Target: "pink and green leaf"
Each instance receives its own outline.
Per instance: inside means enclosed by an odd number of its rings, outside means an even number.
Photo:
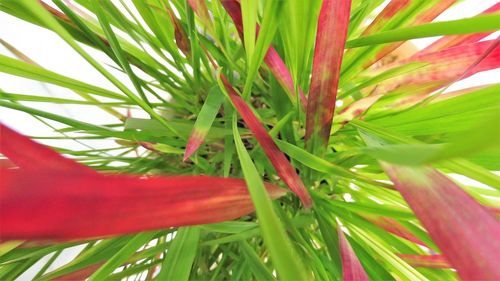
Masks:
[[[187,2],[199,18],[203,25],[207,28],[213,33],[214,28],[213,23],[206,5],[205,0],[187,0]]]
[[[386,24],[396,15],[403,10],[409,7],[411,3],[411,0],[391,0],[387,5],[376,17],[365,30],[360,34],[363,36],[369,35],[379,31],[383,29]]]
[[[429,23],[389,30],[372,35],[365,36],[350,40],[346,43],[346,47],[351,48],[355,48],[404,41],[414,39],[430,37],[447,35],[470,34],[474,33],[495,31],[500,28],[500,14],[496,13],[492,13],[463,19]]]
[[[341,66],[350,14],[351,0],[325,0],[322,4],[318,20],[316,43],[314,51],[313,66],[308,101],[306,119],[306,130],[305,137],[307,144],[309,150],[324,148],[328,144],[334,111],[338,87]],[[332,35],[334,35],[334,41],[332,42]]]
[[[397,255],[405,261],[405,262],[414,267],[435,268],[439,269],[440,268],[451,268],[450,264],[449,263],[446,258],[442,255],[437,254],[433,255],[419,255],[403,254],[399,254]]]
[[[366,219],[375,225],[385,230],[390,233],[422,246],[427,246],[426,244],[414,235],[407,229],[396,220],[391,218],[385,217],[380,217],[374,218],[365,216],[365,220]]]
[[[184,161],[186,161],[200,146],[203,143],[222,104],[224,97],[223,95],[217,87],[215,87],[210,90],[204,103],[199,113],[187,143],[184,155]]]
[[[339,243],[341,259],[342,264],[343,280],[348,281],[367,281],[369,280],[368,276],[355,253],[350,245],[348,241],[345,237],[343,232],[339,225],[338,230]]]

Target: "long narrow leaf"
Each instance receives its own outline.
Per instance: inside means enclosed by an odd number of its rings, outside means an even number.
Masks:
[[[314,55],[312,75],[308,101],[306,123],[306,131],[305,138],[308,143],[309,151],[323,148],[328,144],[334,111],[341,65],[349,20],[351,0],[324,0],[321,9],[318,21],[318,28]],[[335,40],[332,45],[331,34],[335,34]]]
[[[424,24],[416,26],[396,29],[397,30],[385,31],[377,34],[361,37],[356,39],[350,40],[346,43],[346,48],[354,48],[364,46],[394,42],[412,39],[436,36],[445,35],[467,34],[479,32],[488,32],[500,29],[500,14],[492,14],[488,15],[482,15],[471,18],[449,21]]]
[[[204,224],[234,219],[253,211],[253,206],[243,181],[238,179],[208,177],[204,176],[178,177],[158,177],[144,178],[124,175],[118,176],[62,175],[58,173],[42,173],[13,171],[2,169],[1,193],[0,204],[2,227],[0,234],[4,239],[67,239],[97,237],[123,233],[127,233],[178,226]],[[274,197],[284,194],[279,188],[269,185],[267,187]],[[39,210],[35,214],[32,210]],[[58,184],[54,185],[55,180]]]
[[[161,270],[157,278],[159,280],[172,280],[185,281],[189,280],[190,273],[198,246],[200,234],[200,227],[187,227],[178,229],[178,230],[174,239],[170,246],[164,259]]]
[[[417,25],[427,23],[432,21],[444,11],[457,2],[457,0],[441,0],[436,3],[428,8],[427,10],[420,14],[413,20],[412,25]],[[383,47],[377,52],[374,59],[364,64],[365,68],[380,60],[382,58],[396,49],[405,42],[396,42]]]
[[[409,231],[402,225],[394,219],[386,217],[379,217],[375,218],[369,217],[364,217],[369,221],[381,228],[393,234],[406,239],[414,243],[418,244],[422,246],[428,246]]]
[[[368,281],[369,279],[365,271],[358,258],[349,244],[349,243],[345,237],[343,232],[340,226],[338,228],[338,233],[340,249],[341,258],[342,262],[343,280],[348,281]]]
[[[0,54],[0,72],[6,73],[40,81],[49,83],[74,90],[110,98],[121,100],[128,100],[128,98],[124,96],[111,91],[70,78],[29,63],[14,59],[8,57]]]
[[[295,170],[284,154],[280,150],[264,127],[244,100],[233,88],[224,76],[221,76],[223,86],[232,103],[245,122],[252,132],[254,136],[262,147],[267,156],[273,165],[278,175],[287,185],[300,199],[306,208],[310,208],[312,204],[311,198],[305,186]]]
[[[456,35],[444,36],[425,48],[419,51],[417,54],[421,54],[434,52],[442,50],[448,48],[460,45],[464,45],[468,44],[475,43],[488,36],[491,32],[485,32],[481,33],[476,33],[465,35]],[[500,10],[500,2],[492,6],[481,13],[482,15],[487,14],[494,13]]]
[[[4,239],[66,239],[95,237],[177,226],[211,223],[237,218],[252,211],[253,207],[244,182],[238,179],[220,178],[203,176],[181,177],[151,177],[147,178],[125,175],[101,175],[94,173],[63,173],[58,165],[64,158],[59,157],[52,151],[12,131],[13,138],[2,138],[0,145],[3,155],[11,155],[21,164],[33,159],[31,155],[14,153],[16,141],[23,141],[25,150],[35,152],[42,151],[46,157],[45,162],[54,163],[55,168],[44,168],[44,162],[38,161],[39,170],[22,169],[16,170],[1,168],[2,180],[0,184],[0,217],[3,226],[0,230],[0,236]],[[268,190],[273,198],[279,197],[284,192],[277,187],[267,184]],[[87,171],[76,163],[72,165],[75,170]]]
[[[115,269],[124,263],[141,247],[151,240],[156,233],[154,232],[147,233],[142,233],[138,234],[134,237],[127,243],[116,253],[107,261],[96,271],[89,277],[88,281],[94,281],[101,280],[106,277],[110,275]]]
[[[450,265],[447,260],[443,255],[415,255],[405,254],[401,254],[397,256],[399,256],[409,264],[415,267],[436,268],[450,268]]]
[[[442,87],[442,85],[460,80],[479,72],[494,69],[500,67],[500,48],[497,47],[499,40],[489,40],[472,44],[458,46],[432,53],[426,53],[414,56],[409,59],[396,63],[394,67],[398,67],[402,65],[416,62],[421,63],[427,63],[429,64],[403,76],[399,76],[385,81],[377,86],[371,94],[366,97],[359,100],[344,108],[336,117],[336,123],[344,124],[363,113],[382,97],[388,93],[397,89],[407,87],[417,87],[421,91],[398,103],[400,104],[391,104],[391,107],[413,104],[425,98],[430,93]]]
[[[234,140],[246,182],[259,219],[259,223],[266,246],[269,250],[271,258],[281,279],[290,280],[296,279],[301,280],[311,280],[310,274],[307,273],[299,257],[286,233],[284,228],[274,210],[269,195],[265,191],[262,181],[251,159],[242,142],[237,129],[236,122],[236,115],[234,115],[233,124]]]

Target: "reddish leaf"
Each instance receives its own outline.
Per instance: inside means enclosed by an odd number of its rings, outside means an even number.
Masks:
[[[89,266],[58,277],[50,280],[55,281],[70,281],[81,280],[85,280],[89,277],[96,271],[104,264],[104,262],[100,262]]]
[[[13,168],[17,167],[13,162],[7,159],[0,159],[0,168]]]
[[[76,24],[72,22],[70,18],[66,15],[60,11],[54,8],[48,4],[42,1],[38,1],[43,7],[45,9],[55,17],[69,25],[75,28],[77,28]]]
[[[188,3],[191,7],[196,13],[201,12],[202,8],[203,10],[202,6],[204,6],[206,7],[204,0],[187,0]]]
[[[478,47],[476,51],[470,52],[465,50],[464,60],[458,59],[451,59],[440,62],[438,58],[428,58],[429,62],[432,60],[436,62],[436,66],[441,68],[441,73],[448,73],[449,80],[433,81],[425,83],[419,82],[424,85],[419,91],[408,97],[399,101],[395,104],[392,105],[393,109],[397,107],[401,109],[415,104],[430,96],[434,91],[452,84],[479,72],[497,68],[500,66],[500,48],[497,47],[500,43],[500,37],[495,40],[487,41],[463,46],[463,47],[470,46]],[[458,66],[450,71],[443,69],[445,65],[453,66],[455,61]],[[440,75],[431,71],[431,80],[435,77],[448,77],[445,75]],[[419,83],[418,79],[415,80],[408,83]],[[460,49],[461,45],[451,49],[449,50]],[[463,71],[457,71],[461,67]],[[460,52],[455,55],[460,56]],[[439,72],[439,69],[433,71]],[[417,59],[419,56],[415,56]]]
[[[441,0],[430,8],[417,16],[411,25],[417,25],[430,22],[446,10],[452,5],[458,1],[456,0]],[[372,65],[396,49],[405,42],[396,42],[387,45],[377,52],[374,59],[365,64],[364,67],[366,68]]]
[[[193,130],[190,135],[188,141],[186,145],[185,152],[183,157],[183,161],[187,161],[192,154],[202,145],[204,141],[206,136],[205,132],[201,132],[198,130]]]
[[[363,32],[361,35],[362,36],[370,35],[376,32],[381,30],[395,15],[405,9],[411,4],[411,0],[391,0],[387,5],[377,16]]]
[[[291,99],[295,100],[296,98],[295,94],[294,85],[291,75],[287,67],[275,49],[271,46],[268,51],[264,59],[264,61],[277,80],[283,88],[287,93]],[[307,104],[307,100],[302,90],[299,87],[298,91],[299,93],[300,103],[305,110]]]
[[[489,210],[497,216],[500,216],[500,208],[494,207],[488,206],[490,207],[487,207]]]
[[[446,258],[442,255],[414,255],[402,254],[398,254],[398,256],[404,260],[407,263],[413,267],[437,268],[449,268],[451,267]]]
[[[287,93],[292,101],[296,99],[293,81],[290,73],[288,69],[283,61],[275,49],[271,46],[270,46],[264,58],[264,61],[277,80]],[[241,40],[243,40],[243,27],[241,10],[240,3],[235,0],[226,0],[221,3],[231,17],[237,29],[240,36]],[[304,96],[303,91],[299,89],[299,95],[302,106],[305,108],[307,103],[306,97]],[[259,30],[259,26],[257,26],[257,34]]]
[[[318,143],[320,147],[325,147],[328,143],[332,122],[338,86],[340,72],[350,14],[351,0],[324,0],[322,4],[319,16],[318,23],[316,42],[314,53],[312,75],[307,108],[306,121],[306,131],[305,138],[308,143],[309,148],[315,148]],[[334,35],[334,39],[332,42],[332,35]]]
[[[349,243],[345,237],[343,232],[339,225],[338,232],[340,251],[342,263],[343,279],[345,281],[364,281],[364,280],[368,281],[369,279],[364,269],[356,255],[352,249]]]
[[[384,163],[382,166],[400,192],[449,262],[457,271],[461,278],[469,280],[500,280],[500,268],[498,264],[500,257],[500,223],[495,219],[494,215],[478,203],[458,186],[442,174],[430,168],[401,167]]]
[[[0,123],[0,152],[7,157],[11,161],[21,168],[32,171],[39,171],[40,169],[70,173],[76,173],[95,174],[97,173],[93,170],[72,160],[65,158],[51,149],[45,146],[36,143],[32,140],[20,134],[6,126]]]
[[[0,183],[0,218],[2,225],[0,232],[1,239],[70,239],[96,237],[172,227],[211,223],[234,219],[253,211],[253,205],[244,181],[240,179],[222,178],[203,176],[177,177],[152,177],[148,178],[124,175],[99,175],[28,172],[20,170],[9,170],[1,169],[2,179]],[[267,184],[268,191],[274,199],[284,193],[277,187]]]
[[[399,88],[405,88],[414,94],[405,99],[401,100],[397,103],[391,104],[391,108],[398,106],[411,105],[423,99],[436,90],[451,83],[468,77],[476,73],[497,68],[500,66],[500,48],[498,47],[499,39],[496,40],[491,40],[465,45],[461,45],[437,52],[420,54],[406,60],[387,66],[387,69],[414,62],[424,62],[430,64],[414,72],[385,81],[377,85],[376,89],[368,96],[355,102],[343,109],[337,117],[336,122],[344,124],[365,112],[369,108],[379,99],[386,94]]]
[[[249,128],[261,146],[274,167],[278,175],[287,185],[301,200],[305,208],[310,208],[312,205],[312,200],[305,186],[293,167],[284,154],[280,150],[264,127],[244,100],[232,87],[225,77],[221,75],[222,80],[230,98],[234,106],[242,117],[245,123]]]
[[[393,234],[408,240],[415,243],[423,246],[427,246],[426,244],[416,237],[402,225],[397,221],[395,219],[384,217],[370,218],[372,217],[365,216],[365,218],[372,223],[385,230]]]
[[[48,148],[34,142],[29,139],[2,125],[2,134],[0,145],[3,154],[16,163],[21,169],[11,169],[1,168],[0,195],[0,220],[2,224],[0,231],[1,240],[16,239],[49,239],[62,240],[105,236],[178,226],[212,223],[234,219],[253,211],[253,205],[244,181],[240,179],[223,178],[202,176],[156,177],[144,177],[128,175],[102,175],[84,166],[65,158]],[[283,190],[273,185],[265,185],[273,199],[285,194]]]
[[[191,47],[190,42],[186,33],[184,29],[178,19],[170,8],[167,8],[167,12],[170,18],[172,23],[174,26],[174,32],[175,40],[176,44],[183,53],[185,56],[189,56],[191,51]]]
[[[433,63],[429,67],[410,75],[404,76],[404,80],[399,83],[415,83],[431,81],[450,81],[461,76],[467,68],[475,63],[477,60],[487,53],[487,56],[482,60],[462,78],[465,78],[479,72],[488,70],[500,67],[500,48],[498,48],[498,39],[494,40],[490,40],[464,45],[457,46],[433,53],[427,53],[416,55],[409,59],[398,63],[403,64],[411,62],[424,62]]]
[[[437,40],[427,47],[416,54],[419,55],[426,53],[430,53],[439,51],[448,48],[456,46],[470,44],[475,43],[491,34],[491,32],[485,32],[483,33],[476,33],[463,35],[459,35],[445,36]],[[481,13],[480,15],[488,14],[496,12],[500,10],[500,2],[491,7]]]

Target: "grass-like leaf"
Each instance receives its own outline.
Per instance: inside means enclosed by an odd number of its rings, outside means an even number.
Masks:
[[[482,15],[471,18],[449,21],[424,24],[417,26],[402,28],[390,31],[380,32],[382,33],[366,36],[351,40],[346,43],[346,48],[353,48],[377,44],[387,43],[406,40],[427,37],[446,35],[466,34],[480,32],[485,32],[494,31],[500,29],[500,15],[496,14],[491,14],[489,15]]]
[[[237,152],[239,156],[244,176],[255,206],[261,229],[264,239],[266,245],[269,250],[271,258],[276,269],[281,278],[286,279],[294,279],[307,280],[311,279],[310,275],[304,267],[296,251],[290,241],[284,229],[273,208],[272,202],[264,187],[263,183],[253,163],[240,138],[236,125],[236,116],[233,120],[233,126],[234,138]]]
[[[312,75],[307,108],[306,130],[305,139],[309,141],[308,146],[309,151],[317,151],[323,148],[328,144],[337,94],[340,72],[349,19],[351,2],[350,0],[325,0],[322,5],[318,21],[318,28],[314,55]],[[336,35],[334,44],[332,45],[330,39],[331,33]]]
[[[346,238],[343,232],[339,226],[338,228],[338,232],[340,247],[340,251],[342,259],[343,280],[369,280],[367,275],[357,257]]]
[[[434,42],[419,52],[420,54],[425,53],[434,52],[455,46],[469,44],[477,42],[491,34],[493,32],[485,32],[481,33],[475,33],[464,35],[444,36]],[[494,13],[500,10],[500,2],[492,6],[481,13],[482,14],[487,14]]]
[[[174,239],[169,248],[163,263],[162,269],[157,277],[160,280],[189,280],[190,273],[198,246],[200,231],[199,227],[185,227],[178,230]]]
[[[435,268],[450,268],[450,266],[448,262],[444,256],[442,255],[415,255],[401,254],[400,257],[402,258],[411,265],[416,267]]]

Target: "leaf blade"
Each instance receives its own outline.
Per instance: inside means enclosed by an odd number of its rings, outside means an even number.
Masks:
[[[244,176],[256,210],[263,237],[277,271],[283,279],[287,280],[291,279],[309,280],[310,278],[292,245],[278,217],[273,209],[272,203],[262,184],[262,181],[251,159],[242,142],[237,129],[236,120],[236,115],[234,115],[233,124],[234,139],[237,152],[239,156]]]
[[[306,118],[306,131],[305,135],[306,145],[309,151],[318,150],[325,147],[328,143],[333,117],[343,54],[349,20],[351,0],[324,0],[320,11],[314,55]],[[336,34],[338,38],[332,46],[329,38],[330,34]]]

